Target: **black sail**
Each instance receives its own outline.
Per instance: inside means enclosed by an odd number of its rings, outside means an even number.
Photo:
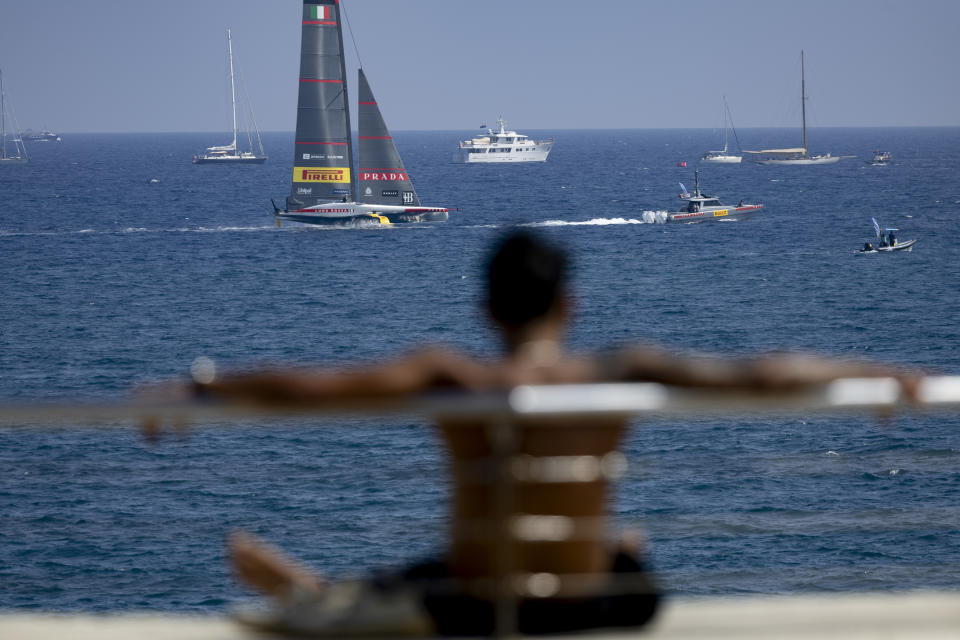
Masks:
[[[287,199],[287,210],[293,210],[329,202],[355,199],[352,183],[353,158],[343,43],[338,0],[303,0],[301,42],[301,53],[293,177],[291,192]]]
[[[358,139],[359,143],[358,155],[359,163],[357,179],[359,202],[369,204],[384,204],[406,206],[420,206],[420,201],[409,178],[362,69],[359,69]]]

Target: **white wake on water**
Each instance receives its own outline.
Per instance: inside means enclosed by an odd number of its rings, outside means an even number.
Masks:
[[[649,224],[662,223],[666,221],[667,212],[663,211],[644,211],[640,219],[619,217],[611,218],[595,218],[583,221],[548,220],[541,222],[528,223],[521,226],[538,227],[579,226],[595,226],[628,225]]]

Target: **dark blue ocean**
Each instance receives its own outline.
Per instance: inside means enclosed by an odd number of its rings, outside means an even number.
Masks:
[[[292,133],[266,134],[267,165],[243,167],[193,166],[190,156],[224,135],[65,135],[62,144],[31,144],[29,165],[0,167],[0,402],[122,400],[142,382],[185,376],[194,357],[206,354],[226,368],[276,362],[337,364],[382,359],[426,342],[445,342],[484,356],[500,348],[479,307],[482,262],[492,241],[514,224],[530,225],[573,252],[576,307],[570,345],[584,352],[637,340],[732,356],[785,348],[884,361],[950,374],[960,373],[960,129],[822,129],[810,131],[812,151],[858,156],[821,167],[703,166],[701,187],[730,201],[763,202],[765,212],[745,222],[673,226],[643,223],[644,213],[674,209],[681,181],[691,189],[696,158],[723,137],[717,130],[530,131],[559,138],[548,163],[528,166],[462,166],[449,162],[461,132],[397,132],[395,138],[424,204],[459,207],[447,223],[370,229],[332,229],[273,223],[269,199],[287,195],[292,165]],[[132,424],[106,428],[83,425],[0,427],[0,609],[221,611],[248,594],[234,582],[224,561],[224,536],[235,527],[248,528],[330,575],[363,573],[423,558],[443,545],[446,501],[443,459],[429,427],[410,419],[274,420],[198,426],[187,435],[149,444]],[[960,415],[912,411],[887,417],[865,414],[726,417],[638,421],[625,444],[631,468],[616,490],[614,509],[618,527],[642,526],[659,579],[671,593],[686,595],[960,588]],[[871,216],[919,242],[911,254],[853,255],[873,234]],[[797,131],[741,130],[739,139],[752,148],[798,145]],[[891,166],[867,166],[875,148],[893,152]]]

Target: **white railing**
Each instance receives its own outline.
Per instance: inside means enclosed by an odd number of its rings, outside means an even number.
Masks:
[[[515,420],[531,417],[621,417],[696,414],[722,415],[810,413],[960,410],[960,376],[938,376],[919,379],[910,393],[895,378],[848,378],[791,391],[708,390],[673,387],[655,383],[551,385],[520,386],[502,391],[434,393],[399,399],[355,399],[294,406],[265,406],[239,402],[221,402],[202,398],[173,401],[141,400],[107,403],[64,403],[0,405],[0,427],[13,428],[86,425],[117,426],[131,423],[212,424],[238,419],[288,417],[293,415],[340,414],[416,414],[441,418],[480,419],[488,426],[494,451],[482,466],[482,481],[492,486],[494,509],[486,530],[500,560],[485,585],[472,584],[489,592],[495,603],[495,637],[516,636],[518,603],[522,597],[544,597],[576,589],[589,575],[517,574],[510,567],[511,548],[519,541],[567,539],[594,530],[594,535],[602,535],[595,522],[561,516],[516,514],[511,508],[513,485],[526,482],[593,482],[599,478],[614,479],[622,472],[623,463],[620,455],[533,457],[518,454],[510,432]],[[625,576],[610,582],[606,591],[637,591],[636,579]]]
[[[706,414],[719,415],[767,413],[960,409],[960,376],[929,376],[918,380],[912,398],[895,378],[843,378],[825,384],[789,391],[691,389],[652,383],[613,383],[558,385],[526,385],[500,391],[468,392],[460,391],[438,392],[403,398],[375,398],[325,401],[321,403],[266,407],[260,404],[218,401],[202,398],[171,401],[141,400],[102,402],[64,402],[0,404],[0,426],[95,424],[111,425],[150,418],[161,420],[189,420],[194,423],[217,422],[245,417],[331,414],[410,414],[462,418],[578,415],[583,416],[609,416]]]

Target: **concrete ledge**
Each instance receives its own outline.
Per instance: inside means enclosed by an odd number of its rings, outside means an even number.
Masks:
[[[586,634],[603,640],[652,639],[691,639],[718,640],[749,639],[940,640],[958,640],[960,636],[960,591],[934,592],[714,598],[693,600],[676,598],[668,601],[653,625],[643,630]],[[0,638],[14,640],[238,640],[272,637],[247,631],[226,617],[130,613],[98,615],[0,612]]]

